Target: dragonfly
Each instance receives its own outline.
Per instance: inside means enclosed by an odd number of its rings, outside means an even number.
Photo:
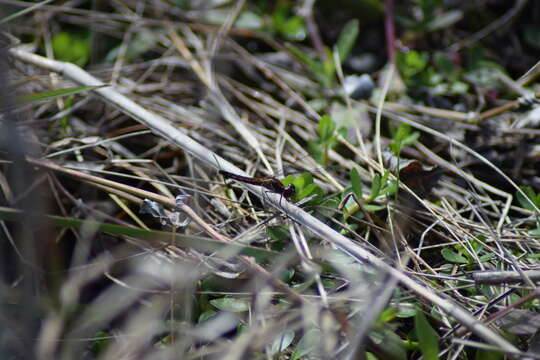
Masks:
[[[220,170],[217,172],[225,177],[233,179],[241,182],[248,183],[254,185],[263,187],[268,190],[275,193],[279,194],[289,200],[295,195],[295,187],[291,184],[284,186],[281,181],[274,177],[249,177],[236,174],[224,170]]]

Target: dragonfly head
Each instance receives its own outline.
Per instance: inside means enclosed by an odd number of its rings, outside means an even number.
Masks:
[[[292,198],[295,194],[295,188],[293,184],[290,184],[286,186],[283,192],[283,196],[287,199],[288,199]]]

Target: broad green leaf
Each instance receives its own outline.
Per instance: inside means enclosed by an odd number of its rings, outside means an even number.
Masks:
[[[289,184],[293,184],[297,190],[301,191],[304,188],[309,185],[313,183],[313,178],[312,174],[308,173],[302,173],[304,174],[290,175],[286,177],[286,178],[282,180],[282,182],[285,186]]]
[[[415,329],[417,337],[419,342],[419,346],[423,355],[423,359],[428,360],[437,360],[439,351],[438,336],[434,329],[430,325],[422,311],[419,309],[415,316]]]
[[[57,59],[63,61],[70,62],[82,67],[87,63],[90,57],[90,51],[89,40],[81,36],[66,32],[60,32],[53,37],[52,42],[53,51]]]
[[[372,180],[371,189],[371,191],[368,200],[366,200],[366,202],[370,202],[374,200],[379,194],[381,189],[381,177],[379,174],[375,174]]]
[[[303,199],[307,197],[313,193],[318,187],[316,184],[312,183],[303,188],[298,194],[297,197],[299,199]]]
[[[338,52],[342,63],[348,58],[349,54],[355,43],[358,35],[359,29],[359,23],[357,19],[353,19],[348,22],[343,28],[339,36],[336,46]]]
[[[248,311],[250,306],[250,302],[248,299],[242,298],[226,297],[210,300],[210,304],[218,309],[223,311],[236,312],[243,312]]]
[[[285,350],[290,346],[294,339],[295,335],[294,331],[288,331],[281,334],[273,341],[270,352],[271,356],[277,355],[278,354]]]
[[[535,210],[533,204],[534,204],[538,206],[540,205],[539,201],[538,200],[537,195],[532,187],[528,186],[521,186],[520,189],[525,193],[526,197],[520,192],[516,192],[516,196],[517,200],[521,206],[525,209],[532,211],[534,211]],[[533,203],[532,205],[531,202]]]
[[[479,261],[482,263],[490,261],[496,257],[496,255],[492,253],[488,253],[490,254],[486,254],[479,257]]]
[[[469,262],[467,258],[460,254],[448,248],[445,248],[441,250],[441,254],[445,260],[446,260],[453,263],[464,264],[468,264]]]
[[[358,172],[355,168],[352,168],[350,173],[351,183],[352,188],[353,192],[359,201],[361,201],[363,196],[362,191],[362,184],[360,176]]]
[[[324,195],[324,194],[323,190],[317,185],[315,184],[311,184],[309,185],[303,189],[297,194],[296,199],[300,200],[312,195],[317,195],[306,204],[310,206],[315,205],[316,205],[321,201]]]

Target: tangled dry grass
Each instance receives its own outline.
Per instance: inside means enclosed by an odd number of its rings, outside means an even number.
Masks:
[[[2,351],[10,358],[69,359],[280,359],[433,358],[464,359],[476,356],[537,356],[537,337],[539,220],[538,129],[534,74],[519,81],[501,80],[506,88],[527,94],[484,105],[472,91],[458,98],[471,103],[446,108],[411,100],[400,75],[392,64],[370,73],[378,82],[369,99],[355,99],[344,89],[347,76],[339,59],[325,59],[336,68],[329,87],[294,51],[320,55],[320,43],[294,49],[261,32],[233,26],[249,5],[239,0],[222,9],[218,25],[208,25],[209,7],[183,11],[169,2],[122,1],[87,9],[77,1],[63,5],[45,4],[10,29],[23,44],[4,46],[3,87],[3,161],[0,183],[2,191]],[[54,59],[53,41],[63,25],[91,28],[91,51],[84,64]],[[292,167],[304,173],[285,177],[298,194],[290,201],[261,187],[227,180],[217,173],[221,169],[243,175],[284,178]],[[21,103],[24,94],[43,94]],[[77,41],[70,39],[71,53],[76,53]],[[21,1],[0,2],[20,6]]]

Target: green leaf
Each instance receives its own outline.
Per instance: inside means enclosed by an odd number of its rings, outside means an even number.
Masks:
[[[286,20],[280,28],[280,31],[290,40],[297,41],[301,41],[305,39],[307,34],[305,24],[303,18],[298,16],[293,16]]]
[[[210,304],[222,311],[237,312],[244,312],[248,311],[250,306],[250,302],[248,299],[242,298],[226,297],[210,300]]]
[[[206,321],[211,318],[217,314],[217,312],[211,309],[209,310],[207,310],[200,314],[198,319],[198,323],[202,323]]]
[[[420,134],[419,132],[413,132],[412,134],[402,140],[402,147],[411,145],[415,143],[418,138],[419,138]]]
[[[410,125],[406,124],[401,124],[393,136],[393,140],[390,145],[391,151],[398,156],[404,146],[408,146],[413,144],[419,138],[420,134],[419,132],[412,132],[411,134],[411,129]]]
[[[112,342],[112,335],[105,332],[99,331],[94,337],[95,341],[92,344],[90,348],[91,353],[95,356],[98,356],[104,352],[108,345]]]
[[[309,196],[314,192],[315,192],[318,187],[316,184],[312,183],[305,187],[297,194],[297,198],[300,200],[305,198]]]
[[[99,86],[87,86],[79,87],[67,88],[46,92],[35,94],[31,94],[21,96],[21,101],[26,104],[35,102],[44,101],[75,94],[85,92],[99,88],[105,87],[109,85],[103,85]]]
[[[312,156],[319,164],[323,164],[325,147],[320,141],[312,140],[308,140],[308,145],[307,143],[308,150]]]
[[[381,177],[379,174],[375,174],[372,180],[371,189],[371,191],[369,197],[366,201],[368,203],[372,201],[379,195],[381,188]]]
[[[359,32],[359,23],[357,19],[353,19],[348,22],[343,28],[339,36],[336,46],[336,48],[339,54],[341,62],[342,63],[348,58],[349,54],[355,43]]]
[[[89,40],[81,36],[66,32],[60,32],[53,37],[52,42],[53,51],[55,56],[58,60],[73,63],[81,67],[85,65],[89,59],[90,55],[90,51]]]
[[[396,308],[390,307],[386,309],[379,315],[379,322],[385,324],[383,323],[388,323],[396,318],[397,314]]]
[[[307,67],[308,67],[311,72],[316,76],[318,80],[322,80],[324,77],[324,68],[322,63],[312,58],[297,48],[289,44],[286,47],[293,56],[294,56]]]
[[[430,325],[422,311],[419,309],[416,314],[415,319],[415,329],[421,351],[425,360],[437,360],[439,351],[438,340],[438,336],[434,329]]]
[[[303,189],[307,186],[311,184],[313,184],[313,175],[309,173],[301,173],[303,174],[292,175],[288,175],[286,178],[282,180],[282,182],[285,186],[289,184],[293,184],[297,190],[301,191]]]
[[[535,211],[534,204],[538,207],[540,207],[540,202],[538,198],[540,195],[537,195],[532,187],[528,186],[521,186],[520,188],[526,196],[524,196],[520,191],[516,192],[516,196],[517,200],[521,206],[525,209],[532,211]],[[532,202],[533,204],[530,203]]]
[[[270,354],[272,356],[276,355],[287,349],[290,346],[294,339],[295,335],[294,331],[288,331],[283,333],[274,340],[271,347]]]
[[[400,303],[398,306],[398,310],[397,317],[400,318],[409,318],[415,316],[418,310],[418,308],[412,303]]]
[[[267,226],[266,231],[267,235],[273,240],[278,241],[282,241],[286,240],[290,238],[290,234],[287,226]]]
[[[327,142],[331,140],[334,134],[335,128],[335,124],[329,115],[325,115],[321,117],[321,118],[318,125],[318,133],[320,138],[322,142]]]
[[[496,257],[496,255],[492,253],[488,253],[488,254],[483,255],[479,257],[479,262],[482,263],[490,261]]]
[[[320,342],[321,332],[317,329],[309,329],[302,338],[301,338],[291,356],[291,360],[309,359],[310,357],[306,356],[317,350],[317,346]]]
[[[362,207],[365,210],[369,212],[374,212],[382,210],[386,208],[386,205],[367,204],[366,204],[363,204]]]
[[[535,229],[528,231],[528,235],[531,236],[540,236],[540,223],[537,222],[536,229]]]
[[[371,341],[375,343],[383,353],[385,359],[406,359],[406,353],[402,339],[394,332],[388,328],[384,328],[382,329],[376,329],[372,330],[369,336]]]
[[[352,168],[350,174],[352,190],[359,202],[360,201],[361,201],[363,196],[362,191],[362,184],[360,176],[358,172],[355,168]]]
[[[425,69],[428,64],[429,57],[427,52],[420,52],[412,50],[405,53],[398,53],[397,60],[398,67],[403,76],[406,80],[421,72]]]
[[[441,254],[445,260],[446,260],[453,263],[464,264],[468,264],[469,262],[467,258],[456,252],[448,248],[445,248],[441,250]]]

